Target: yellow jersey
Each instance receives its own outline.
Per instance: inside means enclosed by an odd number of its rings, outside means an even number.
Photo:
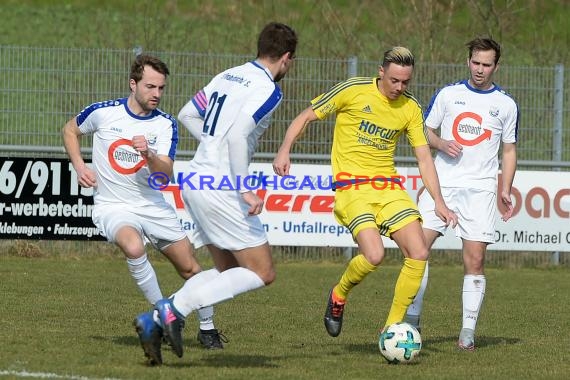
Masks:
[[[397,141],[404,131],[412,147],[428,145],[421,105],[407,90],[397,100],[390,100],[381,93],[377,86],[378,77],[354,77],[337,84],[311,101],[312,107],[318,118],[322,120],[336,112],[336,117],[331,156],[334,181],[363,178],[392,178],[398,176],[395,168],[394,157]]]

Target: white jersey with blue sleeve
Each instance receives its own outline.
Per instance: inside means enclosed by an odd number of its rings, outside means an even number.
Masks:
[[[159,155],[167,155],[174,161],[178,138],[177,123],[173,117],[157,109],[147,116],[139,116],[130,111],[127,104],[127,98],[121,98],[92,104],[81,111],[76,117],[77,124],[82,134],[93,134],[93,148],[92,159],[97,184],[94,190],[94,205],[116,203],[127,204],[138,207],[166,202],[161,192],[149,186],[148,181],[150,172],[146,162],[139,153],[132,148],[132,137],[138,135],[144,135],[147,140],[149,148],[155,151]]]
[[[248,174],[247,168],[255,151],[260,137],[269,126],[272,115],[281,102],[283,97],[280,87],[274,82],[271,72],[255,61],[228,69],[216,76],[190,100],[204,119],[199,144],[197,151],[188,168],[190,173],[196,173],[197,177],[191,178],[192,182],[201,188],[207,187],[223,190],[236,190]],[[208,176],[208,181],[203,181],[204,176]]]
[[[518,106],[512,97],[496,85],[485,91],[473,88],[466,79],[444,87],[433,96],[425,114],[425,123],[427,127],[434,129],[440,128],[440,137],[445,140],[455,140],[464,147],[458,158],[453,158],[440,151],[436,152],[435,163],[441,187],[471,188],[496,192],[497,186],[498,164],[498,154],[500,143],[516,143],[519,120],[519,113]]]

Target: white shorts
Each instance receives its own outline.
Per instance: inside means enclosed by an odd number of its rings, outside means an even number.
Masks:
[[[142,236],[145,244],[149,242],[160,251],[174,242],[179,241],[187,237],[186,233],[182,229],[177,216],[174,210],[167,202],[159,204],[137,207],[125,204],[99,204],[95,205],[92,215],[93,222],[99,229],[109,242],[115,242],[115,236],[119,228],[125,226],[130,226],[136,229]]]
[[[259,246],[267,242],[266,232],[258,216],[248,216],[249,207],[237,191],[226,191],[202,189],[196,190],[184,188],[182,195],[187,210],[195,224],[195,228],[192,233],[191,240],[196,248],[209,244],[213,244],[220,249],[237,250]]]
[[[477,189],[459,188],[442,188],[441,191],[448,208],[455,212],[458,217],[458,225],[455,230],[456,236],[466,240],[490,243],[495,243],[495,225],[497,214],[496,193]],[[444,222],[435,214],[435,204],[427,189],[419,196],[418,207],[423,219],[423,227],[444,234],[446,229]]]

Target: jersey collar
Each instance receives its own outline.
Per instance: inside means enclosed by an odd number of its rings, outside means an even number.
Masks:
[[[264,66],[256,60],[250,62],[257,67],[265,71],[266,75],[273,81],[274,81],[274,79],[272,74],[269,69]]]
[[[491,93],[499,89],[499,87],[493,82],[492,81],[492,86],[491,88],[487,90],[483,90],[475,88],[476,87],[471,86],[468,79],[465,79],[462,81],[467,88],[471,91],[481,94],[486,94]]]

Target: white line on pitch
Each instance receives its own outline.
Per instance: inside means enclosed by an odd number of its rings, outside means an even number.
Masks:
[[[21,371],[16,371],[0,370],[0,376],[14,376],[19,377],[38,378],[55,379],[78,380],[120,380],[115,378],[92,378],[83,376],[67,375],[60,375],[52,373],[38,372],[29,372],[25,370]]]

